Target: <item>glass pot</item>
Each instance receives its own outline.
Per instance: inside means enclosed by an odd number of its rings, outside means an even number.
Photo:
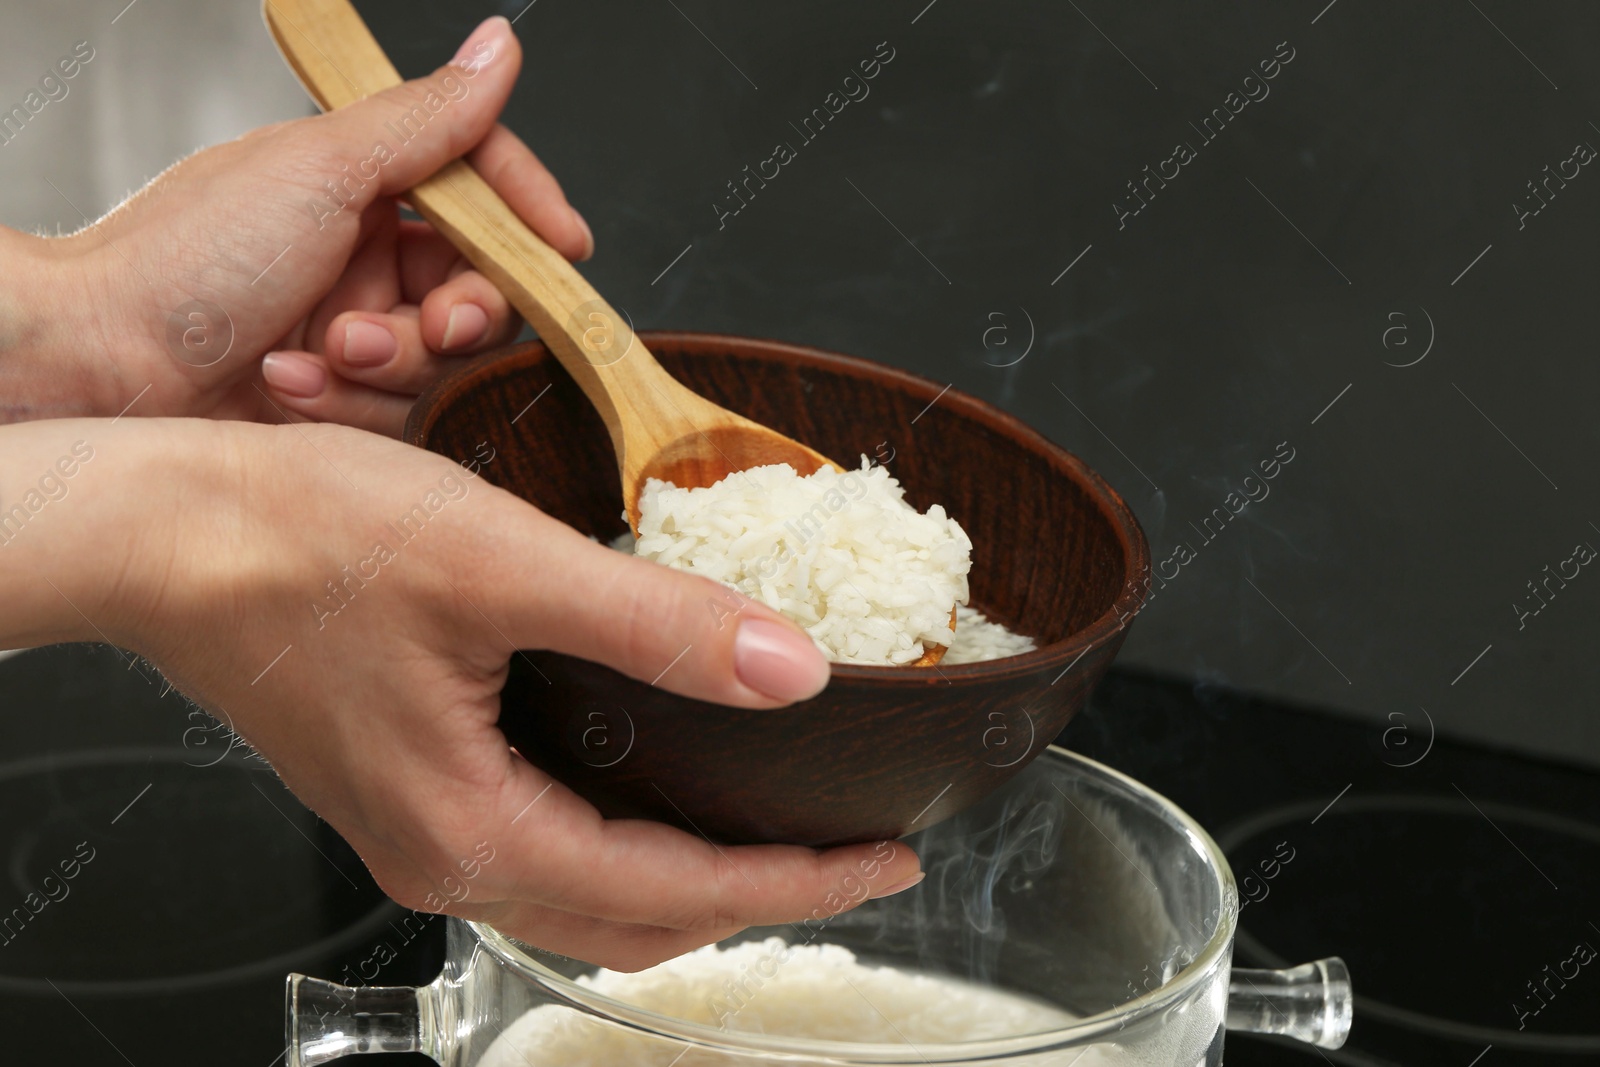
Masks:
[[[424,988],[343,986],[294,974],[287,981],[289,1067],[312,1067],[352,1053],[421,1051],[445,1067],[543,1067],[584,1062],[571,1041],[592,1039],[595,1063],[738,1067],[760,1064],[960,1064],[1002,1060],[1005,1065],[1220,1065],[1225,1031],[1288,1035],[1330,1050],[1342,1045],[1351,1024],[1352,987],[1343,961],[1333,957],[1281,971],[1230,968],[1240,901],[1228,862],[1212,839],[1182,811],[1143,785],[1094,761],[1052,746],[1001,791],[975,807],[906,840],[921,856],[927,879],[910,891],[841,912],[863,883],[846,884],[804,923],[745,931],[725,944],[778,937],[792,946],[843,946],[865,964],[950,978],[1061,1010],[1049,1026],[996,1033],[994,1019],[1012,1015],[991,1009],[980,1038],[927,1036],[871,1006],[893,1033],[883,1042],[821,1040],[786,1023],[762,1017],[763,998],[775,1008],[791,954],[770,952],[713,990],[634,1001],[609,996],[592,986],[593,966],[540,952],[480,924],[450,920],[447,962],[439,978]],[[829,1016],[864,1013],[859,982],[850,982]],[[528,1035],[561,1032],[559,1049]]]

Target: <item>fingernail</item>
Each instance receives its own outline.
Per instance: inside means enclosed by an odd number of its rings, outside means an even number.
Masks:
[[[799,630],[773,621],[751,618],[740,623],[733,648],[735,673],[743,684],[773,699],[792,702],[809,698],[822,690],[830,677],[828,663],[810,640]]]
[[[477,343],[483,339],[489,326],[489,317],[483,309],[474,304],[460,304],[451,309],[442,343],[442,349],[446,351],[470,346]]]
[[[573,219],[583,232],[585,239],[585,250],[578,260],[585,261],[593,256],[595,248],[595,240],[591,228],[584,218],[576,209],[572,209]]]
[[[466,66],[474,73],[494,58],[495,52],[492,46],[485,48],[481,47],[501,38],[502,33],[509,31],[510,23],[502,16],[494,16],[481,23],[462,45],[452,60],[452,64]]]
[[[303,356],[291,353],[275,352],[267,355],[262,362],[262,373],[268,384],[283,393],[296,397],[306,399],[314,398],[321,394],[326,384],[326,373],[319,364]]]
[[[913,877],[889,887],[882,891],[872,895],[872,899],[880,899],[898,894],[914,887],[922,882],[925,877],[925,872],[920,872]]]
[[[364,320],[356,320],[349,323],[345,329],[342,358],[345,363],[355,367],[376,367],[388,363],[397,353],[398,345],[394,336],[386,327]]]

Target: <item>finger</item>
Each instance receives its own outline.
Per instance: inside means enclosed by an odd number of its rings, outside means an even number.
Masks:
[[[494,818],[506,818],[505,845],[494,865],[483,870],[490,899],[504,892],[546,906],[619,922],[728,935],[744,927],[808,921],[822,923],[869,900],[904,888],[921,872],[917,856],[902,842],[880,842],[819,851],[801,847],[773,845],[724,847],[656,821],[602,819],[591,805],[520,758],[508,753],[511,769]]]
[[[303,351],[276,351],[262,358],[261,369],[267,395],[280,410],[314,421],[334,422],[393,437],[400,435],[414,398],[352,382],[330,372],[326,357]]]
[[[484,140],[504,107],[521,66],[521,49],[507,19],[496,15],[479,26],[446,67],[321,116],[295,128],[297,135],[306,138],[305,148],[326,156],[327,171],[340,176],[340,197],[318,224],[353,226],[350,209],[360,212],[381,196],[395,196],[416,185]],[[353,146],[359,146],[362,156],[353,167],[349,159]]]
[[[498,566],[481,570],[495,580],[482,579],[467,595],[488,605],[516,646],[551,649],[603,663],[630,676],[686,696],[742,707],[776,707],[813,696],[828,683],[829,663],[806,634],[780,615],[718,583],[608,549],[531,508],[513,521],[538,523],[539,528],[506,540]],[[544,546],[539,554],[525,552],[526,536]]]
[[[450,909],[452,914],[493,925],[498,931],[544,950],[619,971],[636,972],[730,936],[732,932],[675,930],[638,924],[618,923],[519,901]]]
[[[457,355],[480,351],[505,343],[514,338],[521,328],[521,320],[504,296],[492,282],[475,271],[469,269],[457,274],[432,291],[422,302],[420,320],[421,334],[429,349],[442,354]]]
[[[332,322],[343,313],[352,310],[385,312],[400,302],[400,286],[395,268],[399,231],[398,209],[394,200],[382,199],[371,205],[362,215],[363,236],[338,280],[309,317],[306,336],[309,351],[330,352],[327,342]]]
[[[341,378],[382,390],[415,396],[443,372],[444,366],[422,340],[418,308],[402,305],[389,312],[353,311],[339,315],[328,326],[324,340],[324,349],[330,366]]]
[[[402,306],[390,313],[350,312],[336,318],[329,326],[325,343],[328,362],[339,377],[381,390],[415,397],[456,364],[454,358],[438,355],[424,339],[419,308]],[[516,333],[520,319],[495,325],[477,344],[462,347],[456,354],[468,354],[503,342],[505,337]],[[487,321],[492,321],[475,303],[467,305]]]
[[[407,303],[420,305],[429,293],[459,273],[463,259],[460,252],[441,234],[428,223],[414,220],[401,220],[399,235],[398,262],[401,285],[401,298]]]
[[[502,125],[496,125],[469,155],[469,161],[522,219],[549,244],[568,259],[580,261],[590,258],[594,250],[594,238],[586,221],[567,201],[559,182],[516,134]]]

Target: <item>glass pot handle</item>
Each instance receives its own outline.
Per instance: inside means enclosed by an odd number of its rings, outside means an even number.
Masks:
[[[1343,1045],[1351,1028],[1353,991],[1347,966],[1339,957],[1330,957],[1283,970],[1235,968],[1231,971],[1226,1026],[1229,1031],[1290,1036],[1321,1048],[1336,1049]]]
[[[286,1013],[287,1067],[316,1067],[347,1055],[371,1053],[412,1052],[434,1053],[425,1037],[433,1030],[428,1020],[431,988],[373,987],[353,988],[293,973],[286,982]]]

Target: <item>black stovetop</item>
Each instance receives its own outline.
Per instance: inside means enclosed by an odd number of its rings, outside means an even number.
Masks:
[[[1357,994],[1355,1024],[1345,1049],[1327,1054],[1306,1046],[1229,1036],[1229,1067],[1263,1064],[1438,1065],[1509,1067],[1600,1062],[1600,974],[1571,962],[1577,945],[1600,947],[1600,773],[1440,739],[1424,709],[1368,724],[1171,680],[1114,673],[1059,741],[1116,767],[1167,795],[1204,825],[1229,856],[1244,899],[1235,966],[1281,966],[1339,954],[1349,964]]]
[[[1358,993],[1355,1028],[1347,1048],[1333,1053],[1238,1035],[1228,1038],[1228,1064],[1479,1064],[1483,1067],[1600,1062],[1600,974],[1572,973],[1575,945],[1600,945],[1594,878],[1600,871],[1600,774],[1436,738],[1424,713],[1371,725],[1142,674],[1113,673],[1062,738],[1068,746],[1119,768],[1171,797],[1210,830],[1233,861],[1245,899],[1236,964],[1266,966],[1339,954],[1350,964]],[[103,647],[63,646],[0,662],[0,752],[1,917],[55,873],[50,897],[24,925],[0,931],[0,1010],[10,1061],[180,1067],[221,1062],[270,1067],[282,1056],[282,978],[291,969],[352,983],[411,984],[429,980],[441,964],[442,926],[404,927],[349,848],[296,802],[265,767],[145,670]]]

